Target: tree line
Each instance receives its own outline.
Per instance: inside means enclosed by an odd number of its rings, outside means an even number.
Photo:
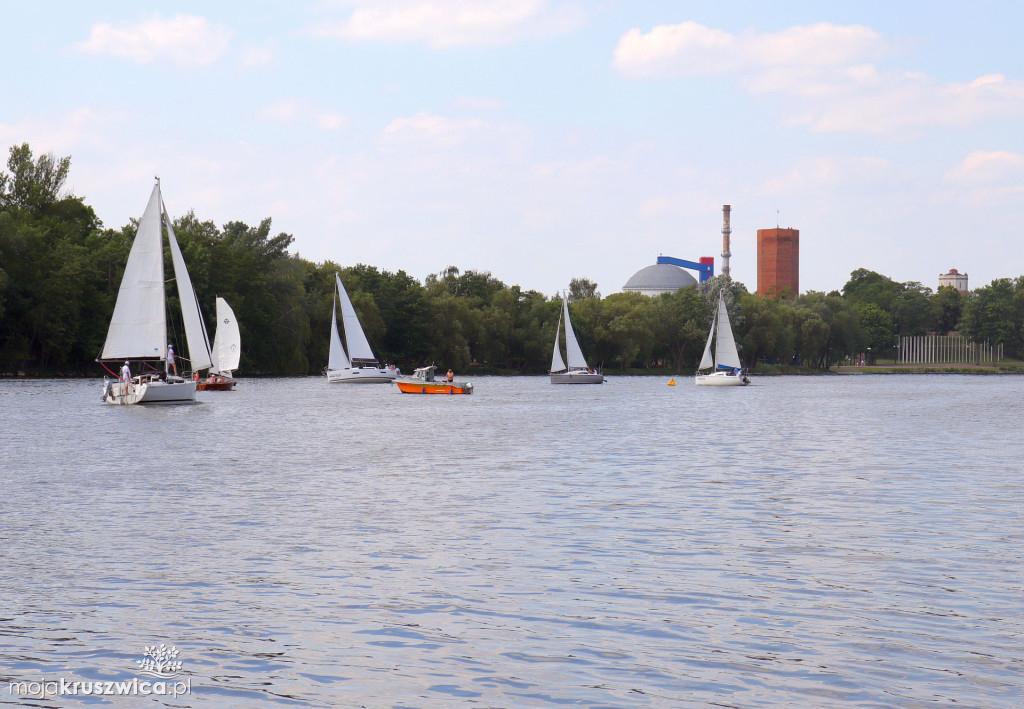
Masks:
[[[407,370],[430,362],[462,369],[472,366],[517,373],[544,373],[549,366],[561,304],[559,296],[506,284],[485,272],[449,267],[420,281],[403,271],[391,272],[364,264],[313,263],[289,252],[294,236],[273,231],[270,217],[253,226],[235,220],[220,227],[189,212],[172,222],[207,323],[213,324],[215,297],[224,297],[236,312],[242,336],[241,372],[252,374],[297,375],[322,373],[327,358],[335,273],[339,272],[377,355]],[[869,349],[882,357],[896,346],[898,336],[958,331],[978,341],[1003,344],[1008,357],[1024,356],[1024,277],[997,280],[962,297],[954,288],[931,289],[916,282],[900,283],[868,269],[857,269],[840,291],[808,293],[785,299],[760,297],[722,275],[700,286],[654,297],[622,292],[603,297],[585,276],[570,280],[569,295],[574,327],[588,360],[607,369],[692,372],[703,350],[719,291],[724,291],[744,365],[756,368],[766,363],[823,369]],[[6,172],[0,172],[0,373],[81,375],[100,373],[94,361],[102,347],[127,258],[137,227],[137,219],[117,229],[105,228],[91,207],[64,189],[71,158],[35,157],[27,144],[11,147]],[[177,294],[168,284],[170,334],[180,352],[183,329],[175,319]]]

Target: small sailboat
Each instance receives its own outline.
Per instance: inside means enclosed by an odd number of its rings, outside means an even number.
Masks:
[[[717,312],[713,320],[706,346],[695,379],[696,385],[721,386],[741,386],[749,384],[749,379],[743,372],[723,295],[720,291]],[[713,371],[703,373],[707,368]],[[714,353],[711,352],[714,342]]]
[[[567,300],[563,293],[563,307],[556,332],[551,367],[549,374],[551,384],[599,384],[605,381],[603,374],[589,367],[574,333],[568,311]],[[568,367],[562,359],[559,342],[563,318],[565,325],[565,335]]]
[[[216,297],[216,317],[217,327],[211,353],[213,360],[207,377],[198,379],[197,391],[207,390],[224,391],[233,389],[237,381],[233,376],[234,371],[238,369],[240,360],[240,333],[238,324],[233,311],[224,298]]]
[[[196,383],[176,371],[168,371],[173,363],[168,354],[163,234],[166,229],[182,313],[188,353],[192,370],[197,371],[211,366],[209,341],[192,284],[162,199],[159,179],[157,179],[131,248],[99,362],[124,362],[121,378],[113,380],[105,378],[103,398],[107,403],[119,405],[150,403],[194,403]],[[137,376],[131,377],[129,363],[134,360],[142,370]]]
[[[332,308],[332,325],[328,364],[326,372],[329,383],[387,383],[395,380],[399,370],[391,365],[382,367],[374,355],[361,326],[350,299],[339,277],[336,272],[336,291],[334,304]],[[337,324],[337,305],[340,300],[347,353],[342,343]]]

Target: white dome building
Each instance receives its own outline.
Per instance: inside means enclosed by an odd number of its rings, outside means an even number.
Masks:
[[[648,296],[654,296],[664,293],[673,293],[683,287],[696,286],[697,281],[692,275],[682,268],[671,264],[655,264],[641,269],[632,276],[623,287],[624,292],[638,292]]]

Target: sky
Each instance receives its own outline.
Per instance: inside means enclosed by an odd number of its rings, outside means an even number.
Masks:
[[[722,204],[732,205],[731,276],[756,290],[756,230],[781,226],[800,230],[800,291],[838,291],[857,267],[933,288],[950,267],[969,274],[971,288],[1024,273],[1024,3],[921,0],[846,3],[737,1],[727,3],[639,0],[361,0],[180,2],[163,4],[110,1],[19,3],[4,8],[0,61],[0,148],[28,143],[36,155],[70,156],[69,190],[94,208],[105,227],[120,228],[141,215],[157,174],[172,218],[189,212],[216,223],[273,221],[272,231],[294,235],[292,251],[313,262],[362,263],[422,279],[449,266],[489,272],[505,283],[553,295],[575,278],[590,278],[604,296],[618,292],[633,273],[664,255],[689,260],[712,255],[721,269]]]

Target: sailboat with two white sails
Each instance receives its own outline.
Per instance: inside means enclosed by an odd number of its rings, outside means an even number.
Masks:
[[[168,354],[167,317],[162,233],[166,230],[181,308],[191,369],[197,371],[211,367],[212,362],[208,337],[194,290],[161,195],[158,177],[130,251],[103,349],[97,362],[124,362],[121,376],[115,380],[105,379],[103,398],[107,403],[119,405],[150,403],[194,403],[196,384],[192,379],[177,372],[174,360]],[[130,374],[133,360],[142,370],[135,377]]]
[[[696,385],[713,386],[743,386],[751,383],[743,371],[723,295],[720,291],[717,312],[713,320],[709,335],[695,379]],[[702,372],[709,369],[712,371]]]
[[[233,389],[237,382],[233,375],[235,370],[239,369],[241,343],[239,326],[232,309],[224,298],[217,296],[216,301],[216,317],[217,327],[211,352],[212,363],[207,377],[198,381],[197,391],[227,391]]]
[[[381,366],[373,352],[360,324],[351,301],[339,277],[336,272],[336,292],[332,313],[331,334],[328,365],[325,372],[329,383],[389,383],[395,380],[399,370],[393,366]],[[347,353],[343,345],[337,325],[337,306],[340,299],[345,342],[348,348]]]
[[[583,354],[574,332],[569,315],[567,300],[563,293],[563,306],[556,332],[551,367],[549,374],[551,384],[599,384],[605,381],[604,374],[589,367]],[[568,360],[568,367],[562,358],[559,344],[563,318],[565,325],[566,352]]]

